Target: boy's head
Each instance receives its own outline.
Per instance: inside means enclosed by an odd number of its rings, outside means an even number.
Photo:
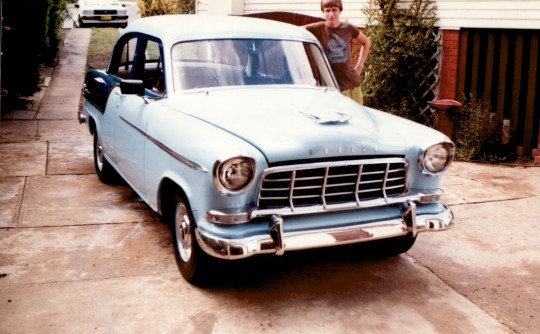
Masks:
[[[342,2],[341,0],[321,0],[321,11],[325,12],[324,11],[325,8],[330,8],[335,7],[339,9],[341,11],[343,11],[343,7]]]

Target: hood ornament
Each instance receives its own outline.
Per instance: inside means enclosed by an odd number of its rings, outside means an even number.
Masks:
[[[345,123],[352,119],[352,117],[353,116],[338,112],[332,113],[319,114],[303,112],[299,111],[300,113],[314,121],[315,123],[320,124],[332,124]]]

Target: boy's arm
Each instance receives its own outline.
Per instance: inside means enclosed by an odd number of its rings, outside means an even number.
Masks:
[[[355,65],[355,69],[358,75],[360,76],[363,70],[365,62],[368,56],[370,49],[371,44],[370,40],[366,35],[361,32],[359,32],[359,36],[356,38],[358,39],[360,44],[360,48],[358,60],[357,64]]]

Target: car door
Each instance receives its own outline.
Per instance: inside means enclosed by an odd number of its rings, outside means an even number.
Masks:
[[[159,41],[150,39],[146,36],[136,36],[124,40],[124,50],[134,50],[130,64],[126,64],[123,60],[119,61],[117,66],[111,62],[117,68],[112,71],[122,79],[143,80],[146,89],[144,95],[123,94],[119,87],[113,89],[107,105],[107,112],[116,115],[112,124],[114,133],[114,155],[110,157],[129,184],[137,190],[142,190],[144,183],[144,150],[146,138],[146,127],[152,110],[156,103],[160,103],[165,94],[163,84],[163,73],[161,64],[162,54],[162,49]],[[130,51],[125,51],[124,56]],[[131,59],[129,55],[126,59]]]

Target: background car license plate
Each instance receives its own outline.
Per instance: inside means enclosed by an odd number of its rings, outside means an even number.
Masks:
[[[101,20],[104,21],[109,21],[113,18],[110,16],[101,16]]]

